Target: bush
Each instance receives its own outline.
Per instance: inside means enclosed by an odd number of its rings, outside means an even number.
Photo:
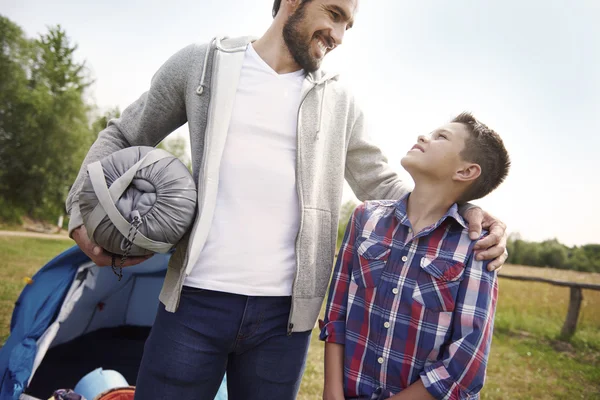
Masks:
[[[344,236],[347,225],[352,214],[357,206],[358,205],[354,202],[350,200],[342,205],[340,212],[338,227],[338,233],[337,244],[336,248],[340,246]]]
[[[10,203],[6,200],[0,197],[0,223],[11,225],[22,225],[22,218],[25,214],[24,210]]]
[[[508,263],[532,266],[545,267],[549,267],[587,272],[600,272],[600,245],[592,244],[579,247],[575,246],[570,248],[562,244],[556,239],[548,240],[541,242],[530,242],[522,240],[518,235],[513,235],[508,240],[507,247],[509,254]]]

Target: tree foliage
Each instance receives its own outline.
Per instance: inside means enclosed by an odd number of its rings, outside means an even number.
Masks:
[[[341,243],[343,239],[347,225],[353,213],[357,206],[355,202],[351,200],[347,200],[342,206],[340,210],[340,214],[339,219],[337,240],[338,248]]]
[[[74,56],[77,46],[72,44],[61,26],[49,27],[48,32],[35,39],[27,39],[20,28],[5,17],[0,15],[0,202],[35,217],[53,218],[61,213],[69,185],[74,179],[85,154],[94,139],[90,129],[88,115],[90,107],[84,100],[85,91],[91,83],[84,63],[76,61]]]
[[[548,240],[541,242],[533,242],[525,241],[515,235],[510,235],[507,246],[509,254],[508,263],[533,266],[575,270],[586,272],[600,272],[600,245],[592,244],[581,246],[568,247],[562,244],[556,239]]]
[[[156,147],[165,150],[169,152],[181,160],[184,165],[188,168],[188,170],[192,171],[192,164],[189,156],[186,150],[187,144],[185,138],[180,136],[170,136],[157,145]]]
[[[109,121],[120,117],[121,113],[118,107],[113,108],[107,111],[103,114],[95,119],[91,127],[94,137],[97,137],[98,134],[107,127]]]

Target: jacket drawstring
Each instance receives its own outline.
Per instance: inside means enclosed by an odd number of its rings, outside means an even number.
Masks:
[[[200,85],[195,92],[199,95],[202,95],[206,86],[205,80],[206,78],[206,74],[208,66],[208,60],[210,53],[210,49],[213,43],[215,43],[215,49],[223,52],[230,53],[237,52],[245,48],[247,45],[241,46],[236,48],[228,49],[221,47],[221,40],[227,37],[218,38],[220,37],[214,37],[209,43],[207,51],[205,55],[203,68],[201,78]]]
[[[221,37],[223,38],[215,38],[216,44],[216,48],[220,51],[227,53],[233,53],[241,51],[244,51],[247,47],[249,45],[245,44],[241,45],[242,46],[234,47],[229,49],[221,47],[221,40],[226,39],[226,37]]]
[[[323,119],[322,115],[324,110],[325,94],[327,88],[328,80],[325,80],[324,85],[321,96],[321,101],[320,110],[318,116],[317,130],[316,133],[315,140],[319,140],[319,135],[322,129]]]
[[[205,85],[206,74],[208,66],[208,59],[211,52],[211,46],[214,41],[218,39],[217,38],[213,38],[209,43],[205,56],[204,61],[200,84],[197,89],[196,92],[198,95],[202,95],[204,91]]]

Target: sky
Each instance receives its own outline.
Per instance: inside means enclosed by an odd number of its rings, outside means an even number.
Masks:
[[[555,238],[568,245],[600,243],[599,179],[600,165],[600,64],[600,2],[596,0],[486,0],[361,0],[353,29],[345,35],[344,44],[327,56],[322,68],[339,73],[365,110],[370,135],[383,149],[393,167],[409,182],[411,178],[401,169],[400,160],[420,134],[426,134],[466,109],[501,135],[512,158],[512,167],[507,179],[496,191],[475,203],[504,221],[510,233],[519,233],[523,239],[537,241]],[[48,26],[60,24],[78,47],[77,58],[85,61],[95,82],[89,95],[100,111],[117,106],[122,110],[148,89],[151,77],[164,61],[178,50],[193,42],[206,42],[215,36],[261,36],[271,23],[272,0],[179,0],[168,2],[161,0],[106,0],[102,1],[68,0],[0,0],[0,12],[22,27],[28,37],[34,37],[46,31]],[[173,134],[187,137],[189,133],[185,125]],[[343,199],[354,199],[348,186]]]

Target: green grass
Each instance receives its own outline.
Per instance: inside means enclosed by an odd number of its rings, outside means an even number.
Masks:
[[[512,333],[501,330],[496,330],[492,344],[491,356],[489,361],[487,379],[481,397],[485,399],[596,399],[600,398],[600,360],[596,351],[586,350],[578,350],[564,342],[544,340],[534,335]]]
[[[594,350],[579,350],[568,343],[547,340],[525,333],[512,333],[497,329],[494,334],[491,353],[487,373],[486,384],[481,394],[482,399],[504,400],[521,399],[557,399],[600,399],[600,354]],[[323,357],[323,343],[318,341],[318,331],[314,329],[306,369],[301,386],[299,400],[317,400],[322,398]]]
[[[0,344],[4,342],[8,336],[11,316],[14,304],[25,284],[24,279],[31,276],[47,262],[55,256],[73,245],[73,240],[40,239],[17,237],[0,237]]]
[[[500,294],[495,322],[495,329],[513,332],[526,331],[540,338],[553,340],[558,339],[567,313],[570,289],[542,283],[516,281],[500,278],[499,285]],[[583,290],[583,300],[580,311],[576,334],[571,340],[571,344],[578,350],[593,350],[600,351],[600,314],[598,310],[600,306],[600,291]],[[503,268],[502,273],[514,275],[534,275],[550,279],[600,284],[600,273],[585,273],[570,271],[509,265]]]
[[[486,399],[600,399],[600,311],[600,292],[584,291],[584,299],[575,336],[568,342],[558,340],[567,310],[569,294],[568,289],[555,287],[545,284],[500,279],[500,294],[486,384],[480,397]],[[24,285],[24,278],[31,276],[49,260],[73,244],[70,240],[35,239],[18,237],[0,237],[0,343],[8,337],[9,323],[14,303]],[[323,368],[323,344],[317,340],[318,331],[314,330],[305,373],[298,400],[321,399]],[[502,273],[532,275],[562,280],[587,282],[600,284],[600,274],[590,274],[541,268],[534,268],[518,266],[504,266]]]
[[[500,288],[491,353],[487,373],[486,384],[481,394],[481,399],[557,399],[600,399],[600,307],[600,292],[585,290],[576,333],[569,343],[559,340],[561,330],[567,311],[570,289],[552,286],[547,284],[516,281],[501,278],[499,282]],[[321,399],[323,368],[323,344],[318,341],[318,330],[314,330],[306,369],[298,399],[303,400]],[[502,273],[514,275],[539,276],[551,279],[593,283],[600,284],[600,274],[593,274],[551,269],[508,265],[503,267]]]

